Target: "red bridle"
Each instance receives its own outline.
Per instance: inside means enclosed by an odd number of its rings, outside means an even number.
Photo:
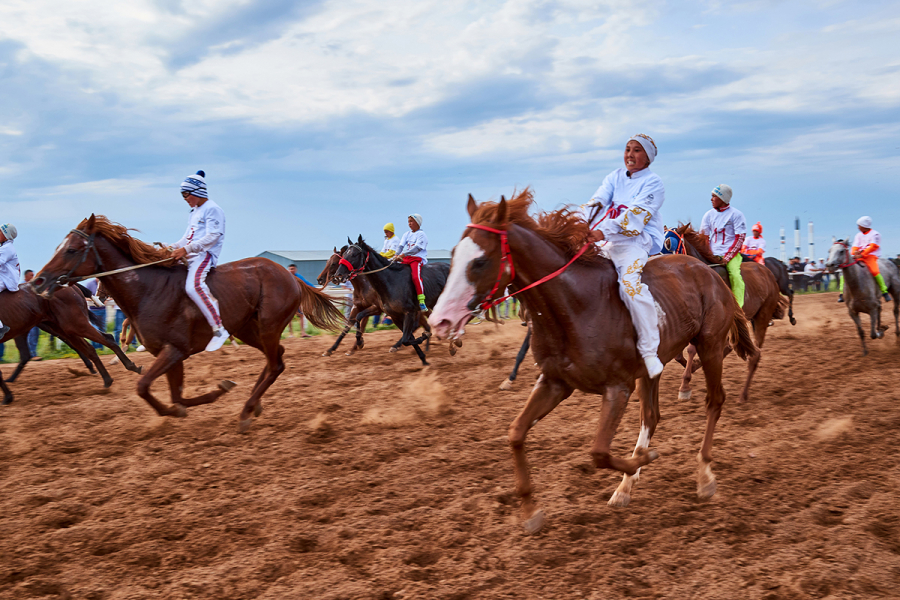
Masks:
[[[341,265],[348,269],[349,273],[347,279],[348,281],[352,280],[364,270],[368,262],[370,254],[367,251],[366,257],[360,267],[356,268],[347,260],[342,256],[340,257],[339,265]]]
[[[845,264],[840,265],[836,268],[842,269],[863,262],[859,259],[852,259],[852,255],[849,252],[850,247],[848,243],[839,241],[835,243],[842,245],[848,252],[848,256],[850,256],[852,261]]]
[[[509,283],[511,284],[515,277],[515,270],[510,249],[507,230],[496,229],[484,225],[469,223],[466,228],[474,228],[500,235],[501,247],[501,261],[497,280],[491,290],[479,305],[480,309],[485,311],[509,298],[548,281],[561,274],[587,250],[591,242],[586,243],[566,265],[554,272],[508,295],[492,300],[493,296],[499,288],[503,277],[505,263],[509,265],[510,276]]]

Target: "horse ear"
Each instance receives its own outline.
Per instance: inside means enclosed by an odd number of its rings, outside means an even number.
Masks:
[[[353,244],[352,240],[351,240],[348,235],[347,242],[348,240],[348,245],[352,245]]]
[[[95,226],[96,220],[96,216],[92,213],[87,223],[87,230],[88,232],[92,232]]]
[[[501,196],[500,203],[499,201],[496,216],[496,224],[505,224],[507,219],[507,202],[505,196]]]
[[[358,244],[362,244],[363,242],[363,238],[361,234],[358,236],[358,240],[357,242]]]
[[[471,194],[468,194],[467,209],[470,219],[473,217],[477,209],[477,204],[475,200]]]
[[[336,245],[333,249],[333,251],[336,255],[338,252],[338,251],[336,247]]]

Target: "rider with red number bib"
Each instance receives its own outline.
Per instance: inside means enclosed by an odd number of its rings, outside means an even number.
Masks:
[[[745,240],[741,253],[750,257],[756,262],[765,266],[764,254],[766,247],[765,241],[762,237],[762,227],[759,221],[752,228],[753,237]]]
[[[422,282],[421,267],[427,263],[427,248],[428,240],[426,234],[421,230],[422,216],[418,214],[408,216],[408,224],[410,231],[406,232],[401,239],[398,254],[391,260],[400,261],[411,266],[412,277],[416,292],[420,310],[424,312],[428,310]]]
[[[661,250],[664,237],[660,211],[666,194],[660,177],[648,169],[658,153],[653,139],[644,134],[637,134],[628,141],[624,154],[625,168],[618,169],[608,175],[592,198],[583,208],[583,213],[592,228],[591,241],[609,241],[604,247],[619,274],[619,295],[630,312],[637,335],[637,349],[644,361],[650,378],[656,378],[664,370],[657,354],[660,340],[658,318],[655,303],[648,287],[642,283],[641,274],[649,256]]]

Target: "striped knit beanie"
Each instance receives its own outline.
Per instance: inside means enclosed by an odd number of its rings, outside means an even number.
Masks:
[[[204,171],[200,170],[195,174],[185,178],[181,185],[181,192],[188,192],[192,195],[202,198],[208,198]]]

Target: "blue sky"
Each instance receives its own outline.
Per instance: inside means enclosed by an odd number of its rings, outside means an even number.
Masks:
[[[794,216],[801,217],[805,255],[807,220],[816,222],[816,255],[823,256],[832,235],[849,236],[859,215],[871,214],[891,256],[900,253],[900,26],[900,3],[823,1],[671,2],[632,0],[525,0],[516,2],[209,0],[138,0],[125,3],[6,0],[0,6],[0,219],[17,224],[21,268],[41,268],[68,230],[93,211],[140,230],[143,240],[172,242],[184,232],[188,210],[177,190],[185,175],[204,168],[211,196],[226,210],[227,234],[223,260],[232,260],[270,250],[323,250],[361,233],[377,243],[385,220],[401,226],[410,212],[421,212],[432,248],[452,248],[466,223],[465,196],[489,200],[531,184],[542,209],[587,201],[606,174],[620,165],[628,136],[642,131],[656,139],[660,153],[653,167],[667,186],[664,222],[700,221],[716,184],[727,183],[735,189],[734,203],[751,223],[762,221],[771,253],[777,254],[778,227],[786,227],[790,250]]]

